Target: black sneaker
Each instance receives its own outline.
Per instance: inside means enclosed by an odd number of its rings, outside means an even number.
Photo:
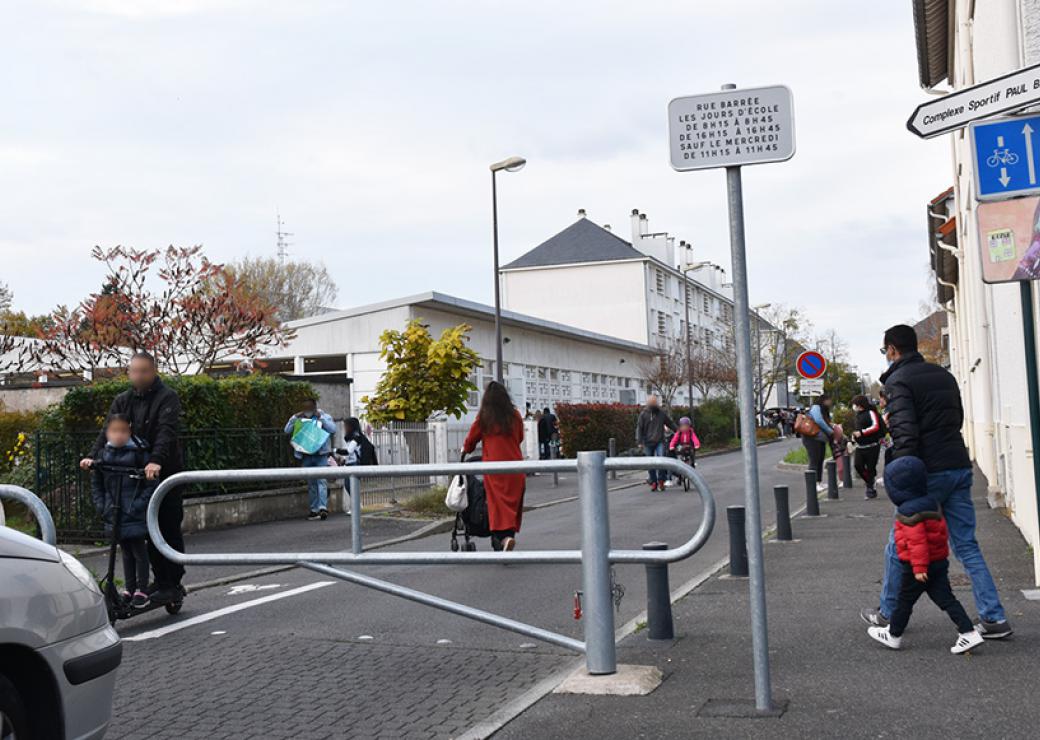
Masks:
[[[974,625],[978,633],[985,639],[990,640],[1003,639],[1013,634],[1013,630],[1007,620],[996,622],[991,622],[981,619]]]
[[[877,498],[877,491],[873,488],[867,488],[865,492],[865,499],[869,500]]]
[[[327,509],[321,509],[319,513],[319,516],[322,521],[326,520],[328,516],[328,512]]]
[[[322,518],[319,512],[313,511],[310,511],[306,519],[310,521],[317,520]]]
[[[183,600],[183,589],[179,586],[169,586],[167,587],[161,587],[148,596],[150,603],[160,605],[167,605]]]
[[[879,609],[864,609],[860,611],[860,616],[863,621],[869,625],[881,627],[888,627],[890,623],[889,620],[882,615]]]

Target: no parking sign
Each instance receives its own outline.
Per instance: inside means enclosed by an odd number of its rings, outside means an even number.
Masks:
[[[799,355],[795,363],[797,371],[802,378],[809,379],[815,379],[823,376],[827,367],[827,361],[819,352],[813,351],[806,351]]]

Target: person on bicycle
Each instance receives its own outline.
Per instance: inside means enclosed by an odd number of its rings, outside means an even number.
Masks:
[[[695,450],[699,449],[700,442],[692,426],[691,418],[683,416],[679,420],[679,428],[673,436],[668,449],[676,453],[682,458],[684,454],[688,455],[689,464],[695,468]]]

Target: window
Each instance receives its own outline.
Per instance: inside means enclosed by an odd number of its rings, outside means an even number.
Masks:
[[[559,379],[559,374],[560,374],[558,369],[549,369],[549,378],[554,381]]]
[[[661,270],[655,268],[656,285],[656,289],[659,294],[664,294],[666,286],[665,280],[665,276]]]
[[[711,298],[706,294],[704,294],[703,299],[703,312],[710,315],[711,311]]]
[[[668,323],[666,321],[667,317],[661,312],[657,312],[657,333],[662,336],[666,335],[667,328],[666,324]]]

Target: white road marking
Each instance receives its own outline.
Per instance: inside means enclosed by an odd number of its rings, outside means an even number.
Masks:
[[[264,584],[260,585],[252,584],[240,584],[232,587],[230,591],[225,595],[232,596],[258,591],[276,589],[281,587],[281,584]]]
[[[218,631],[212,631],[210,634],[215,636],[219,635],[223,635],[227,632],[223,630],[216,630]]]
[[[437,642],[438,645],[448,645],[452,644],[452,640],[448,639],[438,639]]]
[[[360,635],[357,639],[360,641],[371,641],[374,639],[373,636],[369,635]]]
[[[297,595],[334,584],[337,581],[320,581],[283,592],[272,594],[212,611],[160,628],[147,632],[123,638],[123,642],[141,641],[158,638],[183,629],[213,620],[226,615],[274,601]]]

